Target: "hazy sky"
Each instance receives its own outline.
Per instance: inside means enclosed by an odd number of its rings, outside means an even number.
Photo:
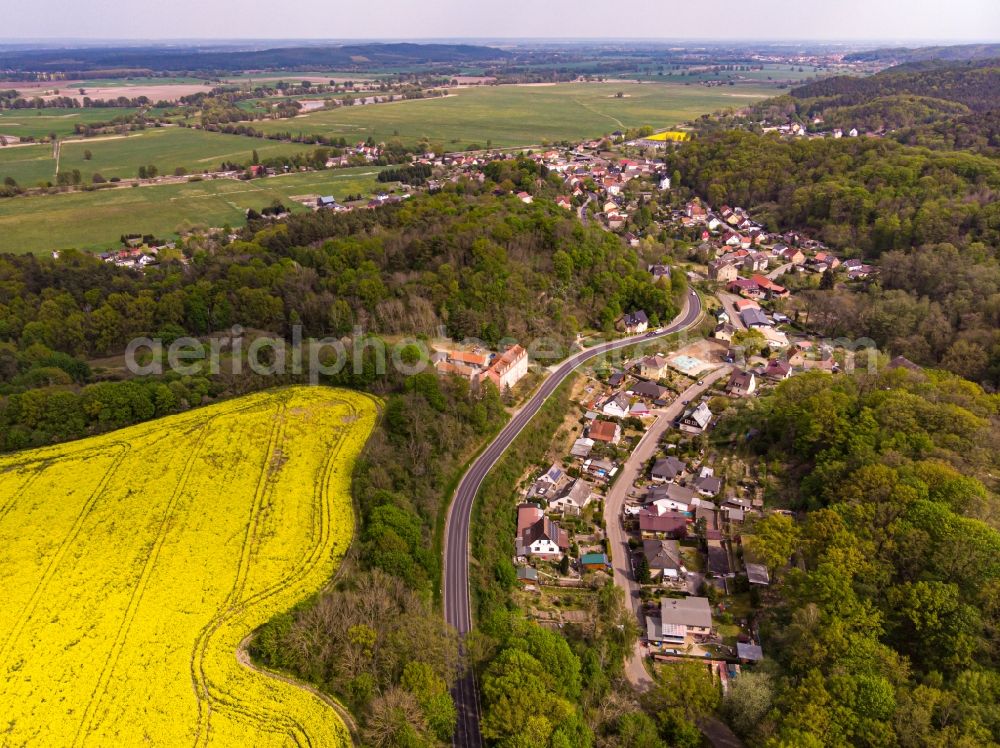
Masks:
[[[60,0],[50,1],[0,0],[0,40],[23,38],[155,39],[202,38],[471,38],[575,38],[712,39],[895,40],[1000,41],[1000,0],[719,0],[647,0],[629,5],[601,0],[372,0],[368,2],[333,0],[291,0],[287,2],[248,0]]]

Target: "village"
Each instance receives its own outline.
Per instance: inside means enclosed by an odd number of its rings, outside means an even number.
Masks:
[[[639,631],[638,666],[628,667],[629,677],[641,685],[644,661],[665,662],[692,657],[705,662],[726,690],[729,680],[764,657],[755,619],[773,572],[753,551],[754,524],[771,513],[787,511],[765,504],[766,466],[754,464],[711,438],[718,419],[738,401],[751,398],[801,372],[816,370],[834,374],[852,366],[851,353],[815,338],[780,309],[788,309],[795,295],[777,280],[834,274],[839,282],[863,281],[879,270],[856,260],[841,260],[821,244],[793,233],[771,235],[739,207],[713,209],[697,199],[668,214],[677,231],[695,230],[711,260],[702,267],[653,264],[646,269],[656,280],[681,271],[700,292],[709,314],[701,336],[676,341],[647,340],[655,330],[644,310],[631,310],[618,321],[618,332],[637,341],[632,353],[622,361],[599,364],[577,380],[565,424],[549,447],[550,462],[525,474],[517,490],[514,564],[523,608],[544,626],[584,625],[593,614],[589,596],[610,579],[623,590]],[[454,351],[436,353],[438,372],[499,380],[491,370],[496,364],[517,375],[502,381],[511,388],[527,370],[527,356],[518,345],[500,356]]]

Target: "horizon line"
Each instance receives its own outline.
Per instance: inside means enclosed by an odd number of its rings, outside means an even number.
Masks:
[[[718,43],[750,48],[774,44],[883,44],[888,45],[919,44],[925,46],[959,46],[985,44],[1000,44],[1000,38],[988,39],[971,39],[908,37],[809,38],[801,37],[777,37],[749,42],[735,38],[690,36],[680,37],[544,36],[519,36],[515,37],[491,36],[368,37],[260,37],[256,36],[128,37],[81,37],[68,36],[0,37],[0,44],[26,44],[52,42],[121,43],[143,43],[170,44],[186,42],[212,43],[227,42],[245,43],[250,42],[302,42],[336,44],[365,42],[370,43],[386,43],[489,42],[512,43],[526,42],[573,43],[616,42],[665,44],[672,43]]]

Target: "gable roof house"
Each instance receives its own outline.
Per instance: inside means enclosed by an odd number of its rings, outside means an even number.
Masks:
[[[624,321],[625,331],[630,334],[636,334],[644,332],[648,329],[648,318],[646,314],[643,310],[636,310],[625,314]]]
[[[736,280],[738,276],[738,267],[733,263],[724,259],[720,259],[709,262],[708,267],[708,275],[711,280],[727,283]]]
[[[789,294],[787,288],[778,284],[765,276],[760,274],[754,274],[750,279],[754,282],[766,293],[769,298],[786,298]]]
[[[515,344],[507,349],[504,353],[496,357],[486,371],[486,375],[490,378],[501,392],[508,388],[513,388],[516,383],[528,373],[528,357],[527,352],[522,346]]]
[[[560,556],[569,546],[568,536],[565,530],[561,529],[558,524],[549,518],[543,516],[524,530],[518,539],[517,546],[517,556],[536,556],[544,558],[551,558]]]
[[[622,418],[628,416],[631,402],[630,398],[624,393],[617,393],[611,397],[602,405],[601,412],[605,415],[617,418]]]
[[[557,509],[566,513],[577,514],[589,503],[594,487],[592,483],[582,479],[576,479],[567,491],[550,503],[550,509]]]
[[[742,278],[736,278],[727,284],[726,289],[728,292],[738,294],[743,297],[755,299],[760,298],[763,294],[758,284],[754,281]]]
[[[669,390],[651,381],[641,381],[633,385],[629,391],[634,395],[646,399],[655,401],[664,397]]]
[[[682,539],[687,536],[688,520],[684,514],[677,512],[666,512],[659,515],[655,510],[643,508],[638,514],[640,531],[643,538],[660,537]]]
[[[669,266],[660,264],[648,265],[648,270],[652,276],[654,283],[662,278],[669,280],[671,277],[671,271]]]
[[[686,204],[685,211],[688,218],[703,219],[707,216],[707,209],[698,201],[691,201]]]
[[[554,463],[553,463],[547,471],[546,471],[539,477],[537,482],[543,482],[552,485],[557,485],[565,473],[560,466]]]
[[[690,409],[683,414],[679,423],[679,428],[683,431],[696,434],[703,432],[709,426],[713,415],[706,402],[702,402],[696,407]]]
[[[656,380],[662,378],[667,371],[668,361],[665,357],[658,355],[648,356],[640,360],[637,367],[640,375],[647,378]]]
[[[593,439],[585,437],[581,437],[575,441],[571,450],[571,455],[574,457],[586,458],[590,453],[595,443]]]
[[[733,325],[727,322],[724,322],[716,327],[713,333],[713,337],[724,342],[731,343],[737,330]]]
[[[727,393],[735,396],[742,397],[751,395],[756,391],[757,385],[755,376],[753,372],[736,369],[732,373],[726,387]]]
[[[702,473],[692,481],[692,485],[702,496],[713,497],[719,494],[722,486],[721,479],[717,477],[709,471],[703,469]]]
[[[693,505],[698,504],[698,493],[692,488],[674,482],[663,485],[655,485],[648,488],[644,500],[646,504],[653,507],[660,513],[667,511],[689,511]]]
[[[590,426],[588,430],[588,435],[590,439],[606,443],[617,444],[621,437],[621,426],[616,423],[608,421],[594,421]]]
[[[534,503],[522,503],[517,506],[517,533],[519,537],[525,530],[545,515],[539,505]]]
[[[781,258],[787,263],[791,263],[795,265],[802,265],[805,261],[805,256],[800,249],[792,247],[786,247],[780,254]]]
[[[651,470],[651,479],[656,482],[672,482],[683,473],[686,467],[685,463],[679,459],[673,456],[656,460]]]
[[[655,580],[679,579],[687,573],[683,564],[677,540],[668,539],[645,539],[643,543],[643,554],[647,562],[651,579]]]
[[[780,381],[786,379],[791,376],[792,368],[788,361],[777,359],[773,359],[768,362],[763,374],[769,379]]]
[[[740,314],[741,320],[748,329],[758,327],[768,327],[773,326],[771,322],[759,308],[749,308],[743,310]]]

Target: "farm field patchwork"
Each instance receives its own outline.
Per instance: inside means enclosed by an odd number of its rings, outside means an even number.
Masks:
[[[53,146],[49,144],[40,144],[36,145],[23,145],[0,147],[0,183],[4,178],[11,177],[19,184],[25,186],[35,185],[40,182],[53,182],[55,178],[55,160],[53,154]]]
[[[270,120],[253,123],[255,128],[268,132],[344,137],[350,140],[362,140],[370,136],[378,142],[398,137],[405,143],[414,143],[424,138],[443,145],[446,150],[461,150],[473,144],[505,147],[595,137],[620,129],[649,125],[661,130],[711,111],[745,105],[751,100],[774,94],[774,88],[749,86],[708,88],[692,84],[622,83],[570,83],[549,85],[491,86],[452,90],[449,97],[339,108],[307,114],[288,120]]]
[[[179,166],[191,174],[219,169],[223,160],[241,164],[250,163],[254,149],[261,160],[275,156],[292,155],[312,150],[314,146],[279,142],[177,127],[153,128],[124,135],[112,135],[62,141],[60,148],[59,171],[68,173],[78,168],[84,181],[89,181],[95,172],[107,178],[118,177],[122,179],[136,178],[140,166],[155,165],[161,175],[173,174]],[[10,176],[23,186],[32,186],[41,181],[55,182],[55,164],[52,145],[40,144],[0,148],[0,179]],[[91,158],[84,158],[89,150]]]
[[[19,137],[45,138],[54,133],[61,138],[75,134],[75,124],[91,124],[113,120],[117,117],[133,114],[138,110],[131,108],[96,108],[64,109],[55,108],[51,109],[0,110],[0,135],[11,135]],[[151,110],[155,114],[164,110]]]
[[[0,571],[6,596],[0,614],[0,733],[4,745],[337,746],[350,744],[346,727],[334,710],[312,693],[239,664],[237,651],[251,630],[320,588],[334,573],[354,532],[350,485],[353,464],[376,422],[376,401],[354,391],[301,387],[256,394],[74,443],[24,452],[0,459]]]
[[[58,194],[0,199],[0,252],[29,253],[65,248],[96,250],[114,247],[123,233],[150,233],[166,240],[195,226],[243,226],[247,208],[259,210],[277,200],[297,211],[308,209],[290,199],[302,195],[332,195],[340,200],[354,194],[369,194],[378,187],[389,189],[395,185],[380,185],[375,181],[379,166],[298,173],[249,181],[222,179]]]

